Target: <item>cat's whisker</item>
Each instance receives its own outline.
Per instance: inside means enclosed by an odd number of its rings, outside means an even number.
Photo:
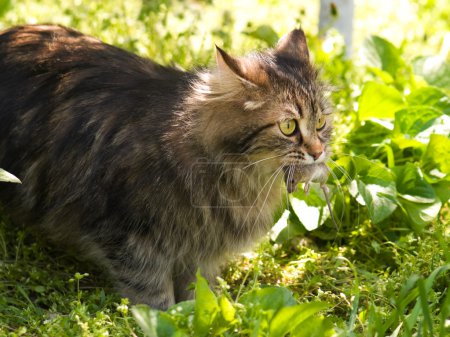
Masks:
[[[348,181],[349,182],[351,182],[353,180],[350,176],[348,172],[340,165],[335,162],[335,161],[330,158],[327,160],[336,167],[335,168],[339,170]],[[333,177],[336,179],[337,183],[339,181],[335,175],[333,173]],[[332,172],[332,170],[327,166],[330,172],[331,174]]]
[[[337,178],[337,177],[333,171],[328,167],[327,168],[330,174],[333,178],[343,199],[344,199],[344,193],[342,187],[342,186]],[[340,228],[340,225],[342,225],[342,222],[344,214],[345,209],[345,205],[344,203],[343,209],[340,216],[339,221],[339,226],[336,222],[336,218],[335,220],[334,213],[330,210],[330,214],[338,232],[339,232]],[[330,208],[330,205],[328,205],[329,207]]]
[[[243,170],[254,165],[264,161],[273,159],[278,158],[284,156],[284,154],[280,154],[282,155],[278,155],[266,158],[261,159],[251,163],[247,165],[242,168]]]
[[[335,219],[333,210],[331,206],[331,202],[329,196],[329,189],[326,184],[321,184],[321,188],[323,191],[323,192],[328,209],[330,213],[330,216],[332,221],[335,226],[336,232],[339,232],[339,227]]]
[[[366,157],[360,155],[345,153],[339,153],[340,156],[354,157],[368,162],[372,165],[375,165],[381,167],[386,167],[380,162],[372,161],[372,160]]]
[[[287,208],[289,212],[291,211],[290,206],[289,193],[287,187],[286,189],[286,202]],[[290,166],[289,169],[287,182],[291,180],[295,170],[293,166]]]
[[[344,197],[345,195],[341,184],[335,173],[327,166],[327,167],[335,182],[341,194],[343,202],[342,210],[339,221],[341,225],[345,214],[345,199]],[[331,163],[335,165],[337,169],[339,169],[348,180],[349,182],[353,180],[348,174],[346,170],[334,161],[330,159]],[[357,214],[358,216],[357,221],[357,225],[359,225],[360,220],[360,216],[359,212],[360,208],[359,203],[357,203]]]
[[[283,167],[281,167],[275,172],[277,172],[275,176],[272,180],[272,182],[269,188],[265,198],[260,208],[259,212],[252,225],[251,228],[254,228],[255,225],[259,219],[259,218],[266,203],[271,191],[274,184],[277,179],[280,172],[282,172]]]
[[[265,184],[261,187],[258,194],[250,207],[249,211],[248,211],[246,216],[244,220],[243,221],[242,226],[245,226],[245,222],[246,223],[251,211],[252,211],[256,203],[259,198],[259,196],[263,193],[264,189],[267,185],[272,179],[274,177],[276,178],[278,174],[283,168],[282,164],[281,166],[277,168],[267,180]]]

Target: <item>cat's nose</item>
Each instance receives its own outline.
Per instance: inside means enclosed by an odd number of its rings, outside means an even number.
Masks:
[[[321,150],[319,151],[314,152],[308,151],[308,154],[313,157],[314,161],[318,160],[318,158],[322,155],[323,151]]]
[[[306,152],[314,159],[314,161],[318,160],[324,151],[324,147],[318,139],[316,140],[306,144],[305,145]]]

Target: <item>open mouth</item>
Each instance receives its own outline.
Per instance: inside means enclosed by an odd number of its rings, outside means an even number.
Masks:
[[[292,193],[297,189],[297,185],[301,182],[305,183],[314,182],[324,183],[327,180],[329,173],[327,166],[323,163],[317,163],[319,164],[291,165],[286,166],[283,168],[284,174],[284,178],[288,192],[288,193]]]

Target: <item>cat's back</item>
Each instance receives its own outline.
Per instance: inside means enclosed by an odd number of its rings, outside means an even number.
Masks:
[[[177,94],[186,76],[184,72],[171,68],[162,66],[154,62],[113,46],[69,28],[53,25],[27,25],[15,27],[0,33],[0,125],[6,126],[14,113],[19,114],[29,112],[30,108],[44,103],[48,105],[46,111],[53,112],[52,105],[66,103],[71,99],[76,101],[93,100],[100,102],[110,101],[116,104],[119,99],[123,102],[128,101],[129,110],[136,110],[135,104],[149,100],[152,105],[152,99],[163,100],[166,96],[169,103],[174,101],[170,93]],[[7,132],[0,127],[0,131]]]
[[[21,191],[20,203],[28,202],[32,208],[38,208],[38,201],[50,204],[63,199],[68,203],[80,199],[100,186],[105,189],[126,184],[125,177],[137,176],[144,159],[159,158],[159,140],[163,131],[161,121],[168,120],[181,100],[188,81],[188,73],[163,66],[65,27],[49,25],[29,25],[12,28],[0,33],[0,166],[18,176],[24,183],[21,187],[4,187],[0,192],[0,200],[12,200],[8,190]]]
[[[182,75],[180,71],[162,66],[121,49],[105,43],[95,38],[66,27],[55,25],[25,25],[11,28],[0,33],[0,66],[9,68],[8,73],[24,74],[29,71],[35,74],[41,74],[47,72],[57,73],[71,70],[75,67],[79,69],[101,67],[105,73],[109,70],[121,73],[125,72],[129,74],[148,76],[156,80],[175,80]],[[2,79],[6,79],[3,74]]]
[[[66,27],[51,25],[28,25],[15,27],[0,33],[0,136],[0,146],[2,138],[13,137],[20,143],[21,136],[10,132],[21,129],[26,133],[32,129],[42,128],[61,129],[74,128],[68,124],[95,125],[108,119],[126,124],[127,120],[147,118],[152,125],[152,115],[156,121],[161,119],[161,114],[168,114],[178,102],[186,85],[189,74],[176,69],[162,66],[148,59],[143,58]]]

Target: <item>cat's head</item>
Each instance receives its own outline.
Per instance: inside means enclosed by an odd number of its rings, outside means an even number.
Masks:
[[[332,115],[326,99],[324,86],[318,79],[318,72],[311,64],[305,36],[302,30],[296,29],[283,37],[274,49],[250,54],[239,58],[231,56],[221,49],[217,47],[217,67],[213,72],[202,74],[202,80],[196,87],[197,97],[206,107],[202,127],[203,143],[211,154],[234,153],[246,155],[253,162],[260,161],[260,165],[267,167],[272,171],[282,168],[289,191],[293,190],[299,181],[324,180],[327,175],[324,163],[329,156],[329,143],[332,127]]]

